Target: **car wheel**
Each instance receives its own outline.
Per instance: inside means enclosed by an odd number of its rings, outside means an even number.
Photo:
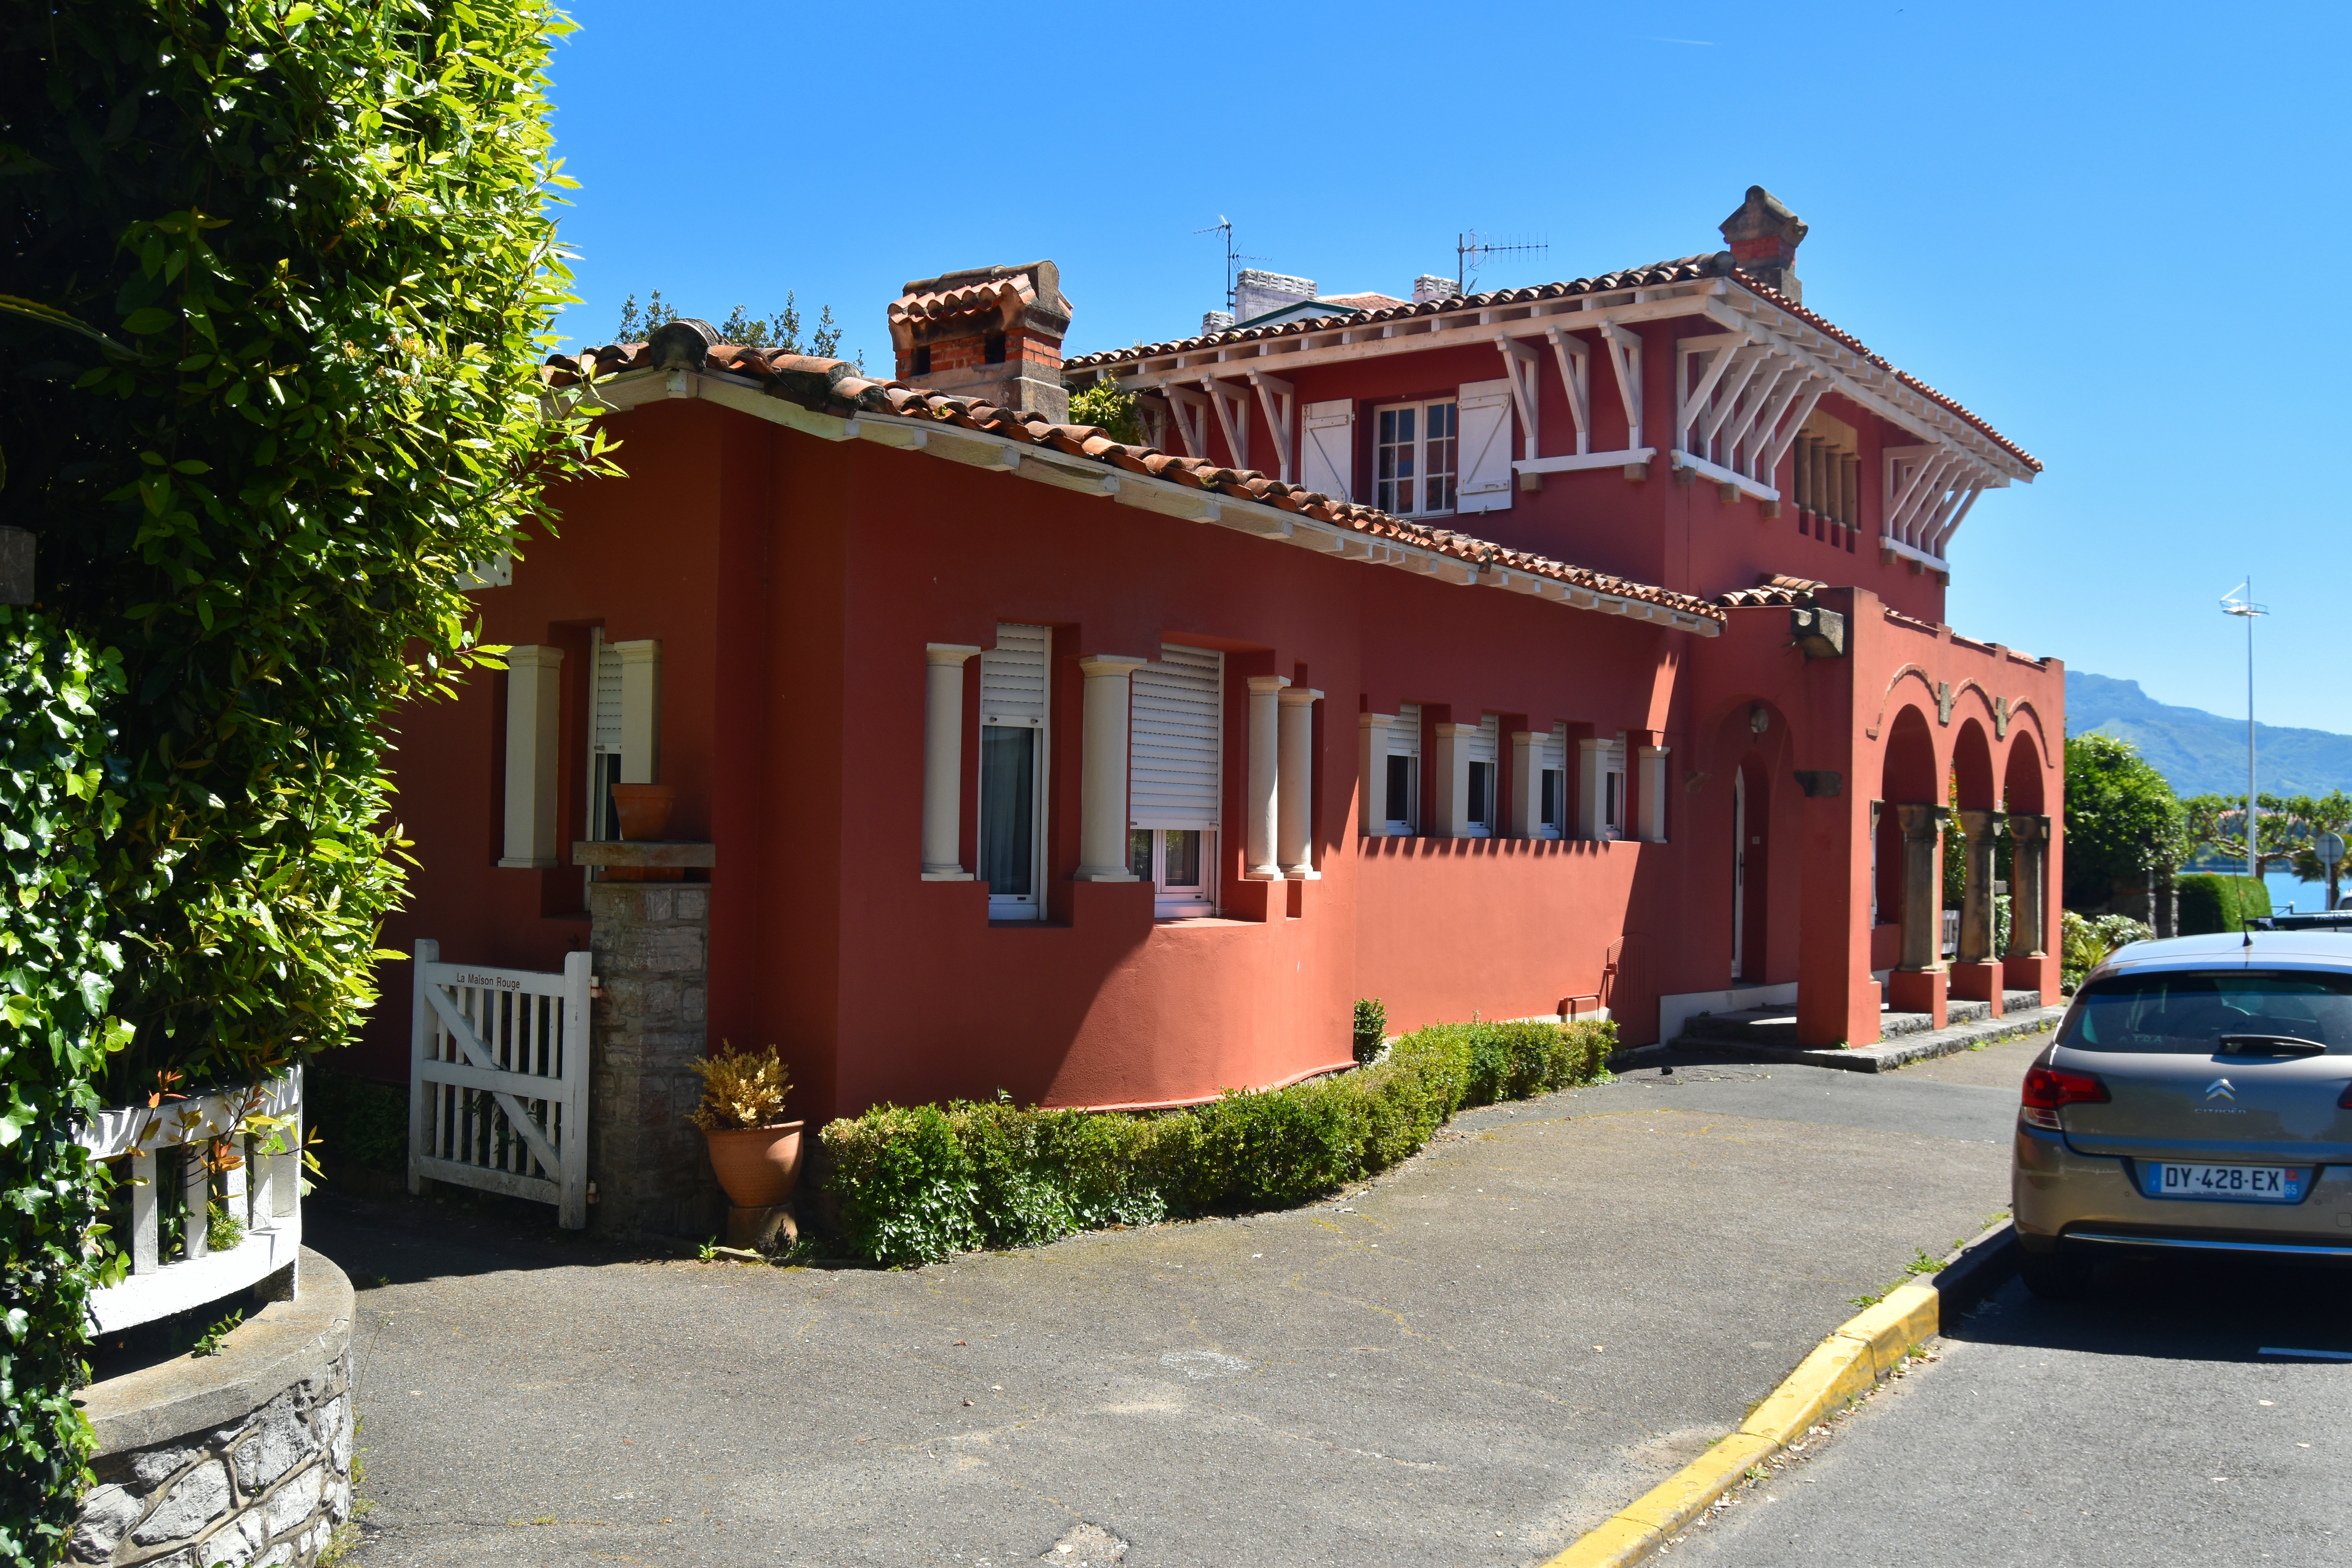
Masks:
[[[2079,1246],[2068,1246],[2061,1241],[2042,1249],[2021,1248],[2019,1258],[2020,1274],[2031,1293],[2044,1300],[2061,1300],[2079,1295],[2090,1282],[2091,1260]]]

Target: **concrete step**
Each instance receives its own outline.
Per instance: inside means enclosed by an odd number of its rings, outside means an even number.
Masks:
[[[1675,1044],[1738,1044],[1792,1047],[1798,1044],[1795,1009],[1785,1005],[1694,1016],[1686,1021]],[[1935,1028],[1931,1014],[1881,1009],[1881,1037],[1890,1039],[1931,1032]],[[1947,1027],[1963,1027],[1992,1022],[1990,1005],[1983,1001],[1955,1001],[1948,1004]],[[2041,1007],[2040,993],[2032,991],[2004,992],[2004,1013],[2032,1012]]]
[[[2010,997],[2039,1000],[2031,993],[2010,993],[2004,997],[2005,1016],[1990,1019],[1989,1006],[1981,1003],[1953,1004],[1947,1026],[1930,1029],[1927,1015],[1882,1013],[1883,1038],[1874,1045],[1844,1048],[1806,1048],[1794,1044],[1794,1014],[1787,1009],[1761,1008],[1692,1018],[1675,1042],[1620,1051],[1610,1062],[1613,1069],[1623,1070],[1671,1062],[1683,1052],[1702,1058],[1789,1062],[1874,1073],[1985,1043],[2052,1027],[2064,1016],[2063,1005],[2042,1007],[2012,1004]]]

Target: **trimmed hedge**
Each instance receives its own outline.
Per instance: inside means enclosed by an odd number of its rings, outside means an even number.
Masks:
[[[2238,876],[2200,873],[2180,876],[2175,880],[2179,895],[2179,932],[2183,935],[2242,931],[2251,920],[2268,918],[2273,911],[2269,889],[2260,879]]]
[[[838,1202],[845,1237],[856,1256],[892,1267],[939,1260],[959,1251],[1035,1246],[1077,1231],[1214,1212],[1292,1206],[1406,1160],[1456,1110],[1601,1080],[1616,1036],[1612,1022],[1436,1025],[1404,1037],[1375,1065],[1265,1093],[1232,1090],[1202,1106],[1150,1115],[1019,1108],[1006,1101],[883,1107],[828,1123],[819,1135],[831,1164],[825,1189]]]

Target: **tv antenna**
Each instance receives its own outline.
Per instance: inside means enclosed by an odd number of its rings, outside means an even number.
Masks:
[[[1224,252],[1225,287],[1224,293],[1228,312],[1235,310],[1235,263],[1245,260],[1264,260],[1267,258],[1239,253],[1234,248],[1234,225],[1224,215],[1220,215],[1218,224],[1193,232],[1197,235],[1215,232],[1223,235]]]
[[[1499,244],[1484,241],[1475,229],[1457,233],[1457,290],[1466,294],[1483,260],[1489,255],[1514,252],[1548,250],[1548,242]]]

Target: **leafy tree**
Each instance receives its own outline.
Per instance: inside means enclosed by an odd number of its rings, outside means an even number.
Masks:
[[[1068,416],[1072,424],[1094,426],[1103,429],[1111,439],[1128,445],[1146,445],[1137,395],[1122,391],[1106,378],[1071,395]]]
[[[2064,892],[2067,906],[2100,906],[2106,903],[2116,887],[2178,868],[2186,850],[2184,813],[2168,783],[2128,742],[2096,731],[2066,739]]]
[[[766,319],[750,315],[740,302],[716,329],[720,342],[758,349],[774,349],[822,358],[837,358],[843,331],[832,316],[829,305],[824,306],[805,348],[801,339],[802,322],[793,291],[788,289],[783,310]],[[651,291],[648,303],[641,314],[634,293],[625,300],[614,341],[623,343],[643,342],[667,322],[677,319],[677,312],[664,302],[660,290]]]
[[[385,770],[391,707],[449,691],[465,672],[494,662],[457,576],[541,528],[545,488],[604,466],[584,418],[548,405],[537,373],[552,312],[570,298],[548,205],[561,177],[546,119],[544,57],[566,22],[536,0],[0,0],[0,271],[11,293],[93,324],[112,345],[0,312],[8,520],[37,536],[42,615],[110,673],[98,704],[110,813],[72,879],[100,901],[103,942],[121,957],[111,996],[86,987],[85,1012],[107,1005],[121,1021],[101,1093],[118,1105],[169,1070],[190,1089],[250,1081],[351,1037],[376,994],[377,930],[404,885]],[[71,1514],[85,1433],[45,1371],[26,1368],[5,1404],[55,1415],[47,1444],[0,1431],[0,1564],[47,1560]],[[16,1267],[27,1247],[25,1148],[65,1135],[54,1094],[0,1135],[0,1232],[8,1239],[8,1335],[77,1335],[79,1280]],[[75,1070],[84,1104],[97,1061],[11,1001],[0,1014],[0,1045]],[[44,1190],[86,1201],[102,1178],[85,1167],[43,1166]],[[32,996],[50,958],[20,952],[0,989]]]
[[[2242,872],[2246,859],[2244,798],[2209,794],[2188,798],[2182,803],[2187,826],[2183,837],[2197,864]],[[2258,795],[2257,867],[2261,873],[2309,858],[2314,868],[2310,880],[2318,879],[2316,859],[2309,855],[2309,841],[2315,833],[2309,820],[2310,798]]]
[[[2313,845],[2320,835],[2332,832],[2352,843],[2352,795],[2339,789],[2322,796],[2297,795],[2287,800],[2287,810],[2305,829],[2305,837],[2290,863],[2300,879],[2308,881],[2326,880],[2328,909],[2339,906],[2344,862],[2331,864],[2321,861]]]

